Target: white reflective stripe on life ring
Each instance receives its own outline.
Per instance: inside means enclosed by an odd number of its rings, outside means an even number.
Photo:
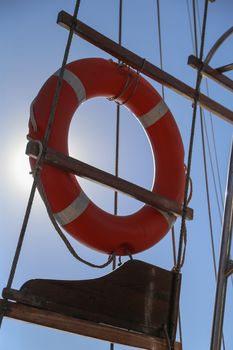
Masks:
[[[81,191],[79,195],[71,204],[61,211],[57,213],[54,214],[55,219],[59,222],[59,224],[63,226],[68,224],[72,222],[80,216],[86,209],[87,208],[90,201],[89,199],[83,191]]]
[[[165,115],[168,111],[169,110],[166,104],[162,99],[158,104],[153,107],[150,111],[138,118],[144,128],[146,128],[154,124],[155,123]]]
[[[64,72],[63,78],[73,89],[78,99],[80,105],[83,101],[87,100],[86,99],[86,92],[83,84],[79,78],[73,73],[67,69],[65,69]],[[60,68],[58,71],[54,73],[55,76],[59,76],[60,72]]]

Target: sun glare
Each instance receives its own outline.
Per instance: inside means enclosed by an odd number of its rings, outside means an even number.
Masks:
[[[12,187],[18,192],[16,193],[22,193],[26,191],[30,188],[31,182],[32,181],[30,173],[30,167],[28,158],[25,153],[25,148],[26,143],[22,142],[17,144],[16,143],[17,147],[12,153],[9,161],[8,168],[10,175]]]

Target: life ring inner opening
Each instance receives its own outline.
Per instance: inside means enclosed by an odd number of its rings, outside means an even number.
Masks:
[[[70,156],[115,175],[116,129],[116,104],[103,97],[96,97],[82,103],[76,111],[73,117],[69,131],[68,145]],[[119,160],[119,177],[127,180],[151,191],[153,186],[156,170],[155,160],[152,152],[151,143],[143,127],[133,113],[122,105],[120,113],[120,137]],[[79,177],[77,177],[79,183],[82,189],[91,200],[100,208],[110,213],[113,213],[114,207],[114,190],[93,181]],[[118,215],[126,216],[136,212],[141,209],[145,204],[125,194],[118,192]],[[131,136],[137,134],[137,138]]]

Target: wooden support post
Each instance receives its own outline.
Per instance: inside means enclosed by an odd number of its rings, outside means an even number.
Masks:
[[[131,51],[125,48],[78,20],[76,20],[70,15],[64,11],[61,11],[58,15],[57,23],[66,29],[70,29],[74,22],[75,24],[73,32],[87,41],[108,53],[149,77],[189,99],[193,101],[196,95],[195,89],[194,89],[176,78],[157,67]],[[200,93],[199,96],[198,104],[228,122],[233,123],[233,112],[205,95]]]
[[[70,172],[76,175],[93,180],[119,191],[129,195],[136,199],[161,210],[172,213],[176,216],[182,216],[182,206],[178,203],[160,195],[154,193],[139,186],[94,167],[73,158],[65,155],[50,148],[48,148],[44,158],[44,162],[48,164],[61,168],[65,171]],[[28,155],[35,158],[39,155],[39,148],[37,142],[30,141],[27,146],[26,153]],[[193,210],[190,208],[186,208],[186,218],[192,221],[193,217]]]
[[[139,348],[155,350],[167,350],[167,345],[165,340],[163,339],[125,330],[119,328],[87,321],[42,309],[38,309],[38,308],[21,304],[10,302],[8,300],[5,315],[7,317],[28,322],[69,332],[98,339],[109,341],[125,345],[138,347]],[[174,350],[181,350],[181,343],[175,343]],[[0,308],[3,304],[3,300],[0,300]]]
[[[192,55],[188,57],[188,64],[193,68],[197,69],[201,68],[202,70],[202,75],[212,79],[224,87],[228,89],[232,92],[233,90],[233,80],[232,80],[217,70],[199,60],[198,58]]]

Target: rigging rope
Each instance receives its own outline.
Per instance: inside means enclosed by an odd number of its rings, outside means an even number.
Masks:
[[[80,262],[90,267],[97,268],[104,268],[110,264],[115,260],[115,253],[111,254],[106,262],[100,265],[89,262],[80,257],[75,251],[66,237],[55,219],[52,211],[47,197],[43,187],[42,183],[39,178],[38,185],[38,187],[46,207],[48,215],[55,229],[67,248],[73,256],[76,259]]]
[[[209,190],[208,173],[207,169],[206,152],[203,121],[203,111],[201,107],[199,107],[200,115],[201,132],[202,146],[203,156],[204,168],[205,182],[207,201],[208,213],[210,230],[211,242],[212,250],[213,262],[214,266],[215,280],[217,277],[217,270],[216,257],[214,243],[213,231],[212,218],[210,200]],[[196,8],[195,1],[194,0],[192,1],[193,5],[193,9],[194,27],[194,39],[195,45],[194,50],[196,57],[198,53],[198,48],[197,29],[196,12]]]
[[[118,103],[116,106],[116,138],[115,157],[115,176],[117,176],[118,178],[119,172],[119,143],[120,123],[120,106]],[[118,37],[118,42],[120,46],[122,43],[122,0],[119,0],[119,12]],[[118,191],[115,191],[114,194],[114,215],[117,215],[118,211]],[[120,63],[119,60],[118,63]]]
[[[223,210],[223,204],[222,207],[222,211],[220,207],[220,202],[217,187],[217,185],[214,173],[214,168],[212,156],[210,148],[210,144],[207,127],[206,122],[205,114],[203,109],[202,108],[203,118],[203,122],[205,134],[205,137],[207,142],[207,146],[210,163],[213,180],[214,188],[217,202],[218,212],[220,220],[221,225],[222,223],[222,214],[221,214]]]
[[[206,193],[207,201],[208,213],[209,221],[210,233],[211,243],[213,262],[215,279],[217,282],[217,269],[216,256],[214,242],[213,228],[212,219],[209,190],[208,173],[207,169],[206,152],[205,142],[204,125],[205,122],[204,117],[203,110],[200,106],[199,109],[200,115],[201,133],[202,145],[203,157],[204,169],[205,181]],[[197,57],[198,52],[197,33],[196,11],[195,0],[193,0],[193,6],[194,28],[195,48],[194,52]],[[222,332],[222,339],[223,349],[225,350],[225,342],[224,335]],[[199,20],[199,24],[200,26],[200,22]],[[206,127],[205,130],[207,132]]]
[[[211,131],[214,149],[214,155],[216,168],[218,180],[218,184],[219,188],[220,196],[222,206],[222,210],[223,212],[224,204],[224,192],[222,188],[220,177],[219,162],[217,154],[216,142],[215,131],[214,133],[213,117],[211,112],[209,112],[209,116],[211,127]],[[197,1],[197,14],[199,29],[200,27],[200,15],[199,4]],[[209,80],[205,79],[205,82],[207,94],[208,98],[210,96],[209,91],[209,86],[208,81]],[[219,202],[218,196],[218,194],[216,191],[216,197]],[[211,161],[212,159],[212,157],[210,152],[209,154]],[[215,177],[213,171],[213,178]],[[222,223],[222,218],[220,220]]]
[[[214,150],[214,155],[215,161],[218,180],[219,191],[220,195],[222,214],[224,210],[224,194],[221,183],[219,165],[216,146],[216,141],[213,122],[212,114],[213,113],[209,112],[209,117],[211,126],[211,130],[213,142]],[[212,48],[209,52],[204,62],[209,63],[215,53],[229,36],[233,34],[233,27],[232,27],[228,30],[220,37]],[[219,198],[216,183],[215,177],[212,165],[213,162],[211,153],[208,146],[208,151],[211,165],[213,180],[214,181],[215,193],[217,201],[220,221],[220,222],[222,226],[222,216],[220,208]],[[209,88],[208,81],[207,79],[205,80],[206,84],[207,95],[209,98]],[[208,135],[206,126],[205,121],[205,117],[204,119],[204,124],[206,136],[208,142]],[[197,2],[197,10],[198,15],[199,25],[200,27],[200,22],[199,7]],[[230,278],[231,284],[233,288],[233,277],[231,274]],[[225,350],[225,346],[224,333],[223,335],[223,344],[224,350]],[[217,274],[215,277],[217,282]]]
[[[194,140],[195,128],[196,124],[197,104],[198,104],[200,87],[202,78],[201,73],[201,66],[197,72],[194,101],[193,104],[193,112],[191,129],[188,156],[187,168],[185,188],[184,196],[183,209],[181,224],[180,236],[178,252],[177,263],[174,269],[178,271],[182,268],[184,261],[185,257],[186,241],[185,243],[186,233],[186,213],[188,196],[189,184],[189,180],[191,169],[192,156]],[[206,27],[208,8],[208,0],[205,0],[204,14],[203,19],[200,50],[199,58],[202,62],[203,57]]]
[[[218,183],[220,195],[222,210],[223,211],[224,206],[224,202],[223,197],[224,199],[224,194],[221,183],[220,177],[219,162],[217,154],[216,142],[215,131],[214,133],[213,117],[211,112],[209,112],[209,116],[211,127],[211,131],[214,149],[214,156],[216,168],[217,175],[218,179]],[[200,14],[199,5],[197,1],[197,14],[199,29],[200,27]],[[208,81],[209,80],[205,79],[205,82],[207,94],[208,98],[210,95],[209,90],[209,86]],[[218,205],[220,208],[219,200],[218,191],[215,191],[217,202],[218,200]],[[211,163],[213,163],[211,152],[209,152],[209,155]],[[214,171],[212,171],[212,175],[215,182],[215,178]],[[220,222],[222,222],[222,217],[220,214]],[[206,134],[208,138],[208,136],[207,129],[206,130]],[[204,120],[205,122],[205,117]]]
[[[219,187],[220,197],[222,209],[223,212],[224,204],[224,192],[222,188],[220,176],[220,173],[219,162],[217,154],[216,141],[214,129],[212,114],[213,113],[209,112],[210,121],[211,125],[212,136],[214,148],[214,154],[216,167],[217,171],[218,183]],[[209,92],[208,87],[208,84],[207,86],[207,92],[208,90]],[[208,91],[207,95],[208,97],[209,95],[209,93]],[[207,80],[206,83],[207,85]],[[221,220],[222,222],[222,217]]]
[[[70,29],[65,50],[61,68],[53,99],[47,127],[43,141],[43,151],[40,156],[37,163],[37,167],[34,172],[34,176],[32,185],[24,217],[18,240],[17,245],[10,272],[6,288],[10,289],[12,285],[16,270],[21,250],[27,227],[37,186],[38,184],[41,168],[40,166],[47,148],[47,145],[55,115],[56,108],[61,89],[62,82],[65,68],[67,61],[70,49],[74,31],[74,27],[75,23],[74,22]],[[77,0],[75,6],[73,14],[73,18],[77,18],[81,0]],[[4,315],[4,306],[0,313],[0,326]],[[5,298],[5,303],[7,300]]]
[[[160,4],[160,0],[157,0],[156,4],[157,6],[157,25],[158,29],[159,49],[160,63],[160,67],[163,71],[163,59],[162,40],[161,21]],[[176,264],[176,248],[175,233],[175,229],[173,225],[171,229],[172,243],[173,261],[174,267]],[[182,329],[181,320],[181,316],[180,309],[179,307],[178,318],[178,322],[179,336],[181,345],[182,347],[183,342]],[[165,96],[164,85],[162,85],[162,94],[163,100],[165,100]]]
[[[120,126],[120,104],[117,103],[116,108],[116,133],[115,140],[116,138],[115,151],[115,176],[117,176],[118,178],[119,172],[119,146]],[[120,46],[122,43],[122,10],[123,0],[119,0],[119,13],[118,34],[118,42]],[[118,215],[118,191],[114,191],[114,215]],[[112,266],[112,270],[116,270],[116,260],[114,257]],[[114,350],[114,343],[110,343],[110,350]],[[120,64],[119,59],[118,62]]]
[[[208,178],[207,167],[206,158],[206,154],[205,143],[203,119],[204,119],[203,112],[202,108],[200,106],[200,115],[201,127],[202,145],[203,153],[204,171],[205,175],[206,191],[208,210],[209,222],[210,230],[211,244],[213,261],[214,269],[215,280],[217,283],[217,262],[215,250],[214,241],[213,227],[212,220],[209,191]],[[224,335],[222,332],[222,339],[223,349],[225,350],[225,342]]]
[[[199,108],[200,114],[201,132],[202,146],[203,156],[204,168],[205,182],[206,192],[207,202],[208,212],[209,222],[210,232],[211,242],[213,261],[214,269],[215,279],[217,279],[217,270],[216,255],[215,251],[214,240],[213,227],[211,210],[210,199],[209,189],[208,174],[207,168],[206,153],[205,140],[204,133],[203,116],[203,112],[201,107]]]
[[[189,0],[186,0],[187,9],[189,22],[190,31],[192,43],[193,49],[195,45],[194,44],[194,40],[192,28],[191,13],[189,4]]]
[[[158,26],[158,30],[159,46],[160,62],[160,67],[162,71],[163,69],[163,58],[162,47],[161,30],[160,12],[160,0],[157,0],[157,12]],[[165,98],[164,87],[164,85],[162,85],[162,95],[163,99]]]

